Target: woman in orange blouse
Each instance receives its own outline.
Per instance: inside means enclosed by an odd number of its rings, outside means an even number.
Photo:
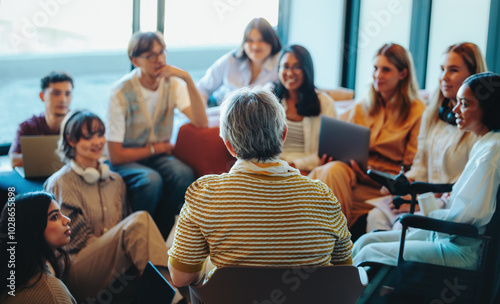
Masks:
[[[356,103],[354,108],[350,111],[347,121],[371,128],[368,167],[393,174],[398,174],[402,167],[409,168],[417,149],[417,138],[420,126],[420,122],[425,106],[418,96],[418,86],[414,73],[414,68],[411,54],[399,44],[384,44],[377,52],[374,59],[373,81],[367,98]],[[324,182],[329,186],[342,205],[342,209],[348,221],[349,227],[362,215],[367,213],[373,206],[366,204],[365,200],[380,196],[380,185],[371,180],[360,168],[357,163],[351,160],[350,164],[337,161],[329,162],[313,170],[309,176]],[[326,156],[321,161],[326,163]]]

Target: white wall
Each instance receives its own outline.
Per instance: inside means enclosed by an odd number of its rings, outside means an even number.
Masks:
[[[313,59],[315,71],[315,83],[318,88],[330,89],[338,87],[340,83],[342,41],[343,9],[344,0],[319,0],[315,1],[305,0],[290,0],[291,4],[290,15],[289,33],[288,44],[299,44],[308,49]]]
[[[453,44],[463,42],[471,42],[477,44],[485,56],[487,41],[489,16],[490,4],[490,0],[440,0],[438,1],[433,1],[431,17],[431,24],[429,46],[429,54],[427,64],[426,89],[431,90],[437,89],[441,62],[443,53],[447,47]]]
[[[363,98],[365,95],[372,81],[373,63],[373,57],[377,50],[385,43],[397,43],[408,49],[409,47],[411,24],[411,19],[412,1],[406,0],[361,0],[360,21],[358,39],[358,53],[356,69],[356,79],[355,90],[357,98]]]

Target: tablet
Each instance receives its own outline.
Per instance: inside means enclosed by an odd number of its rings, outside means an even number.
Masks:
[[[370,133],[370,129],[366,127],[325,116],[321,116],[321,121],[318,154],[320,158],[324,154],[333,157],[334,160],[339,160],[349,164],[351,159],[355,160],[362,170],[366,171],[369,152]]]

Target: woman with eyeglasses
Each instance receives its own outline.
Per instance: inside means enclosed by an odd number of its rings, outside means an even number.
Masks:
[[[404,48],[397,44],[389,43],[382,46],[374,56],[373,65],[373,80],[367,98],[356,103],[349,113],[348,121],[371,129],[369,151],[368,168],[374,169],[397,175],[403,167],[410,168],[417,149],[417,137],[419,132],[421,117],[425,107],[424,103],[419,99],[417,82],[414,73],[413,61],[410,53]],[[373,206],[365,203],[366,200],[382,196],[380,192],[381,185],[373,181],[359,166],[355,161],[351,160],[349,164],[338,161],[328,162],[324,156],[321,162],[326,164],[314,169],[309,176],[324,182],[329,186],[341,204],[350,228],[360,216],[368,213]],[[360,235],[367,229],[362,225]]]
[[[279,76],[279,81],[275,86],[274,92],[280,101],[286,112],[286,121],[288,128],[288,134],[283,146],[282,158],[296,168],[307,172],[312,170],[320,164],[320,159],[318,155],[319,134],[320,126],[320,115],[324,115],[332,117],[336,117],[333,101],[327,94],[316,90],[314,83],[314,71],[313,62],[310,54],[304,46],[296,45],[285,46],[280,56],[278,72]]]
[[[216,106],[220,105],[226,95],[234,90],[251,85],[263,85],[278,81],[277,69],[278,59],[278,54],[281,49],[281,44],[279,38],[267,20],[263,18],[255,18],[249,22],[244,31],[243,40],[239,48],[219,58],[207,71],[201,80],[197,83],[197,87],[203,100],[210,106]]]
[[[72,233],[70,229],[70,219],[63,214],[53,196],[45,192],[32,192],[10,198],[3,208],[0,220],[0,273],[2,280],[0,287],[0,303],[7,304],[23,304],[42,303],[46,304],[67,303],[77,303],[62,281],[68,272],[69,262],[68,253],[61,248],[70,242]]]
[[[418,149],[411,169],[405,174],[410,180],[434,183],[452,183],[456,182],[463,170],[469,158],[470,151],[477,138],[473,133],[463,131],[456,127],[455,116],[451,109],[457,104],[457,92],[464,80],[471,75],[487,71],[485,60],[478,46],[472,43],[465,42],[451,45],[442,56],[441,73],[439,77],[439,87],[422,116],[422,122],[418,138]],[[374,208],[369,213],[367,219],[367,232],[378,229],[385,230],[391,230],[394,223],[378,208]],[[409,212],[409,204],[402,205],[399,209],[395,209],[391,199],[387,201],[394,215],[398,218],[404,213]],[[436,200],[443,207],[446,200],[443,196],[443,200]],[[397,221],[396,228],[401,226]],[[417,204],[416,211],[420,210]]]

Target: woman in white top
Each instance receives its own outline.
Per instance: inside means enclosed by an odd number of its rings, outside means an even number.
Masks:
[[[451,110],[456,104],[457,92],[464,80],[471,75],[487,71],[485,60],[478,46],[472,43],[465,42],[451,45],[443,55],[439,80],[439,88],[424,113],[418,139],[418,149],[412,167],[405,175],[411,180],[434,183],[452,183],[456,182],[463,170],[469,158],[470,151],[477,138],[472,132],[464,132],[456,127],[455,117]],[[374,208],[369,212],[367,220],[367,232],[377,229],[390,230],[393,224],[385,214],[378,208]],[[409,205],[402,205],[399,209],[395,209],[391,198],[387,202],[398,219],[400,214],[409,212]],[[438,200],[441,204],[444,208],[444,202]],[[420,210],[417,204],[416,211]]]
[[[332,99],[326,94],[317,90],[314,85],[314,71],[313,62],[310,53],[303,47],[299,45],[291,45],[284,48],[281,54],[279,62],[279,81],[276,85],[275,92],[286,112],[286,120],[288,127],[288,134],[283,146],[283,151],[281,158],[288,162],[298,169],[304,171],[312,171],[316,166],[320,165],[320,159],[318,155],[318,151],[320,124],[320,115],[324,115],[332,117],[337,117]]]
[[[460,177],[453,187],[447,209],[440,209],[430,212],[429,217],[473,225],[477,228],[479,233],[484,233],[496,209],[497,202],[496,197],[500,182],[500,110],[500,76],[492,73],[479,73],[471,76],[464,81],[457,94],[457,105],[453,108],[458,128],[464,131],[474,133],[478,138],[471,151],[469,159]],[[481,240],[418,229],[414,229],[407,233],[404,254],[404,260],[423,262],[440,265],[470,269],[478,269]],[[401,232],[393,230],[366,234],[357,240],[353,247],[354,265],[364,261],[373,261],[396,266],[399,251]]]
[[[267,20],[263,18],[254,18],[245,28],[243,40],[241,45],[238,49],[227,54],[218,59],[207,71],[203,78],[198,82],[197,87],[203,100],[210,105],[219,105],[227,94],[239,88],[251,85],[263,85],[272,82],[276,82],[278,78],[277,72],[278,54],[281,49],[281,44],[279,38]]]

